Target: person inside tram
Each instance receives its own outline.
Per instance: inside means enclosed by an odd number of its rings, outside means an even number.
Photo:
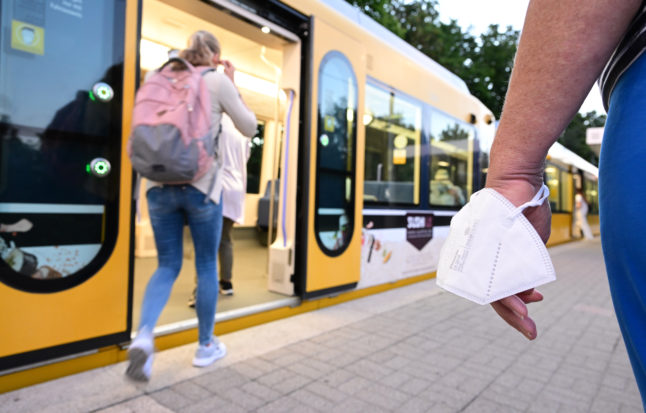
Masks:
[[[584,239],[590,240],[594,238],[591,229],[587,220],[587,216],[589,208],[588,204],[585,199],[582,189],[578,188],[576,192],[575,199],[574,225],[574,232],[577,237],[582,235]]]
[[[244,224],[244,206],[247,183],[247,171],[246,164],[250,156],[250,139],[241,134],[235,127],[229,116],[222,114],[222,129],[220,137],[220,155],[222,159],[222,191],[223,219],[221,239],[219,249],[219,256],[220,294],[229,296],[234,294],[232,280],[233,254],[233,236],[232,231],[234,223]],[[188,301],[189,307],[195,307],[196,297],[196,288]]]
[[[577,0],[530,0],[501,117],[491,151],[486,187],[494,189],[518,207],[532,199],[542,187],[547,152],[576,113],[598,79],[606,109],[608,113],[599,163],[599,203],[602,247],[615,311],[645,408],[646,402],[646,284],[644,276],[646,265],[646,215],[642,212],[646,199],[646,169],[642,160],[646,158],[646,131],[643,126],[646,95],[646,1],[638,0],[581,2]],[[528,313],[527,304],[543,300],[543,296],[534,288],[491,303],[500,317],[530,340],[537,338],[537,326]],[[527,209],[524,214],[545,243],[550,235],[551,214],[548,203],[544,202],[539,206]]]
[[[197,276],[196,310],[198,321],[198,346],[192,364],[197,367],[207,366],[226,355],[226,348],[213,333],[218,292],[217,255],[222,228],[222,213],[221,190],[222,172],[215,160],[212,168],[200,179],[190,184],[170,185],[149,181],[146,193],[150,217],[158,253],[158,267],[148,282],[143,300],[138,331],[128,350],[129,362],[126,372],[128,378],[139,381],[148,381],[151,375],[154,348],[153,331],[160,314],[167,302],[173,285],[181,269],[184,220],[188,222],[195,248],[195,261]],[[224,66],[224,74],[212,70],[203,76],[210,93],[212,130],[219,130],[223,112],[228,114],[239,131],[246,136],[253,136],[257,126],[256,116],[243,101],[234,82],[235,66],[229,61],[221,59],[221,50],[219,42],[213,34],[201,30],[192,34],[188,41],[188,47],[180,52],[180,56],[195,66]],[[209,197],[205,203],[205,194]]]
[[[431,192],[431,205],[457,206],[461,206],[465,204],[466,200],[462,189],[451,181],[448,170],[444,168],[439,168],[435,173],[434,178],[431,182],[430,186]]]

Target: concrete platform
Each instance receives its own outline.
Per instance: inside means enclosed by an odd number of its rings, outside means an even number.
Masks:
[[[611,304],[599,240],[567,244],[550,249],[559,280],[540,288],[546,299],[529,307],[540,333],[532,343],[502,322],[489,306],[479,306],[438,289],[432,280],[219,337],[229,348],[229,356],[202,370],[190,366],[196,344],[157,353],[151,382],[138,386],[124,379],[125,362],[0,395],[0,412],[268,412],[575,412],[644,412]]]

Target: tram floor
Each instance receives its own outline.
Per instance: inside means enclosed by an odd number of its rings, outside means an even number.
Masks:
[[[285,299],[284,295],[272,292],[267,289],[267,266],[268,252],[267,248],[262,246],[249,230],[235,228],[234,233],[234,257],[232,281],[234,288],[234,296],[218,295],[217,313],[221,313],[260,304],[264,304]],[[192,244],[188,230],[185,234],[184,249],[184,257],[181,271],[173,287],[170,298],[159,319],[157,325],[161,326],[196,318],[194,309],[188,306],[188,300],[194,288],[195,269]],[[138,323],[143,296],[147,283],[157,266],[157,257],[143,258],[139,257],[135,259],[134,277],[133,318],[135,329]]]

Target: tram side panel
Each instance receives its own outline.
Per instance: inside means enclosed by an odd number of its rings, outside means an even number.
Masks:
[[[10,46],[2,50],[0,81],[6,98],[0,105],[4,128],[1,143],[0,221],[10,230],[0,233],[3,243],[0,264],[0,311],[3,315],[0,331],[0,370],[122,341],[129,337],[130,251],[130,168],[123,147],[129,120],[133,97],[136,53],[137,34],[138,3],[122,0],[86,4],[82,10],[41,2],[26,6],[21,2],[2,2],[2,27],[12,27],[16,30],[1,32],[2,43]],[[73,51],[69,47],[70,42],[77,44]],[[96,20],[104,23],[97,29]]]
[[[361,44],[319,19],[313,18],[313,27],[311,119],[312,132],[310,137],[308,203],[306,280],[303,295],[310,297],[356,286],[360,271],[360,244],[362,180],[363,149],[363,130],[357,126],[362,103],[360,90],[365,78],[365,52]]]

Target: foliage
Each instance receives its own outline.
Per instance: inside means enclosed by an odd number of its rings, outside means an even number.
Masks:
[[[439,140],[442,141],[465,141],[465,142],[469,139],[470,135],[469,131],[463,128],[456,122],[453,126],[449,126],[440,133]]]
[[[470,61],[467,70],[460,76],[466,81],[470,91],[484,103],[499,120],[502,109],[517,47],[519,32],[509,26],[502,31],[498,25],[490,25],[487,31],[479,36],[477,47],[471,52],[469,57]]]
[[[349,0],[350,3],[358,7],[369,16],[422,52],[464,80],[472,93],[486,105],[499,118],[507,89],[508,78],[512,68],[519,32],[509,27],[502,31],[497,25],[491,25],[486,32],[477,37],[471,34],[470,28],[464,29],[459,26],[456,20],[451,20],[447,23],[440,21],[437,9],[437,0],[394,1],[378,0]]]
[[[599,127],[604,126],[606,118],[605,114],[597,114],[596,110],[585,114],[577,113],[566,129],[559,138],[558,141],[560,143],[594,165],[598,165],[598,157],[586,143],[586,129],[590,127]]]
[[[401,1],[375,0],[353,0],[348,2],[362,10],[367,15],[395,34],[401,37],[405,34],[405,30],[401,26],[395,15],[394,11],[400,6]]]

